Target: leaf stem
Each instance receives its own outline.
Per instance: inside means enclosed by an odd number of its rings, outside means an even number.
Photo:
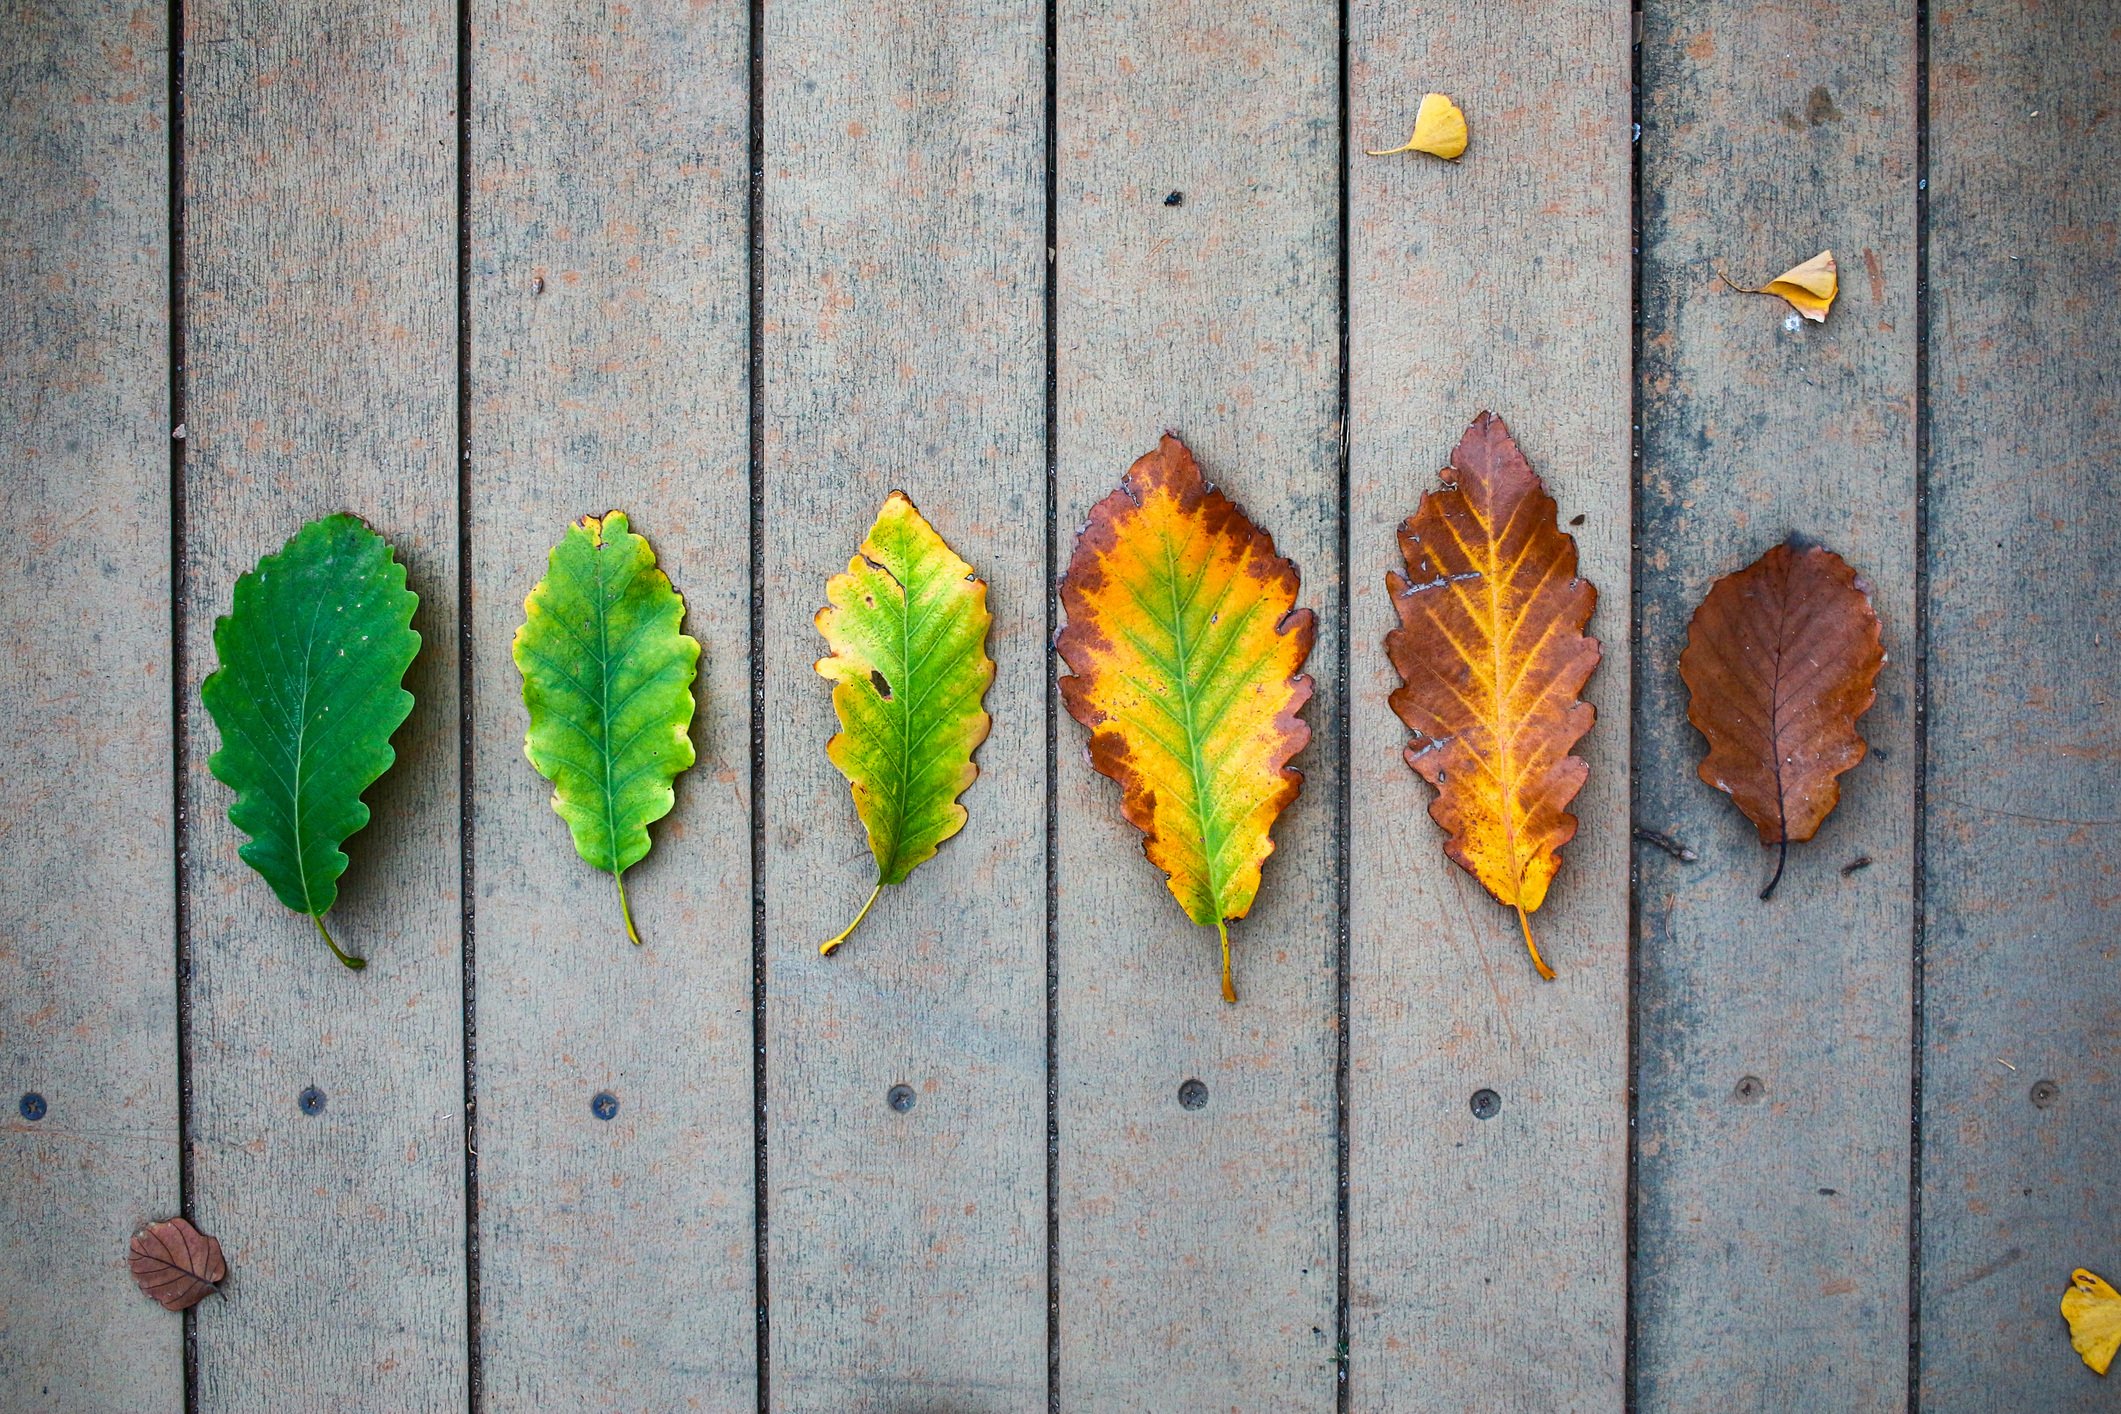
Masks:
[[[1772,876],[1758,896],[1761,901],[1768,901],[1783,875],[1786,862],[1788,841],[1786,833],[1783,838],[1777,842],[1778,852],[1776,868]]]
[[[1226,920],[1218,919],[1217,926],[1221,944],[1222,962],[1222,997],[1227,1004],[1235,1004],[1238,999],[1234,989],[1232,975],[1229,939]]]
[[[365,959],[349,955],[340,949],[327,930],[320,913],[310,915],[318,932],[335,957],[348,969],[358,971],[365,969],[367,964]]]
[[[613,875],[627,934],[633,945],[640,946],[642,941],[636,930],[630,911],[630,907],[623,882],[623,870],[614,870]]]
[[[1536,946],[1529,924],[1529,917],[1520,902],[1516,909],[1525,941],[1532,960],[1540,976],[1546,980],[1554,980],[1556,975],[1544,961]]]
[[[884,881],[880,878],[877,883],[853,920],[842,932],[821,944],[820,949],[821,955],[828,956],[851,935],[863,920],[880,893]]]

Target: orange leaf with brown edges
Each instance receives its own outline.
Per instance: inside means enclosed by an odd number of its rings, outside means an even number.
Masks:
[[[1123,787],[1122,814],[1145,835],[1144,849],[1193,923],[1216,929],[1222,942],[1223,999],[1234,1003],[1227,921],[1244,917],[1256,896],[1274,822],[1300,790],[1302,775],[1288,764],[1310,739],[1299,713],[1314,688],[1302,669],[1316,637],[1313,615],[1295,605],[1300,575],[1234,502],[1203,480],[1194,457],[1178,438],[1166,433],[1158,449],[1136,460],[1116,490],[1097,504],[1077,539],[1061,592],[1068,621],[1055,646],[1072,673],[1059,683],[1066,709],[1090,731],[1090,765]]]
[[[1588,765],[1570,752],[1595,721],[1595,710],[1578,695],[1602,656],[1599,641],[1583,633],[1596,602],[1596,588],[1578,575],[1576,541],[1559,527],[1556,504],[1499,418],[1483,411],[1462,438],[1440,480],[1399,530],[1406,572],[1386,576],[1401,625],[1386,637],[1386,650],[1402,681],[1389,702],[1413,735],[1405,759],[1436,791],[1429,813],[1448,835],[1444,852],[1516,913],[1534,965],[1543,978],[1555,976],[1534,944],[1528,916],[1540,907],[1578,822],[1566,809],[1587,779]]]
[[[1755,825],[1762,843],[1779,847],[1775,873],[1759,896],[1765,901],[1781,878],[1789,841],[1809,841],[1839,800],[1838,777],[1863,759],[1867,748],[1855,722],[1875,703],[1875,680],[1885,660],[1879,623],[1862,576],[1835,553],[1794,536],[1742,570],[1716,581],[1694,614],[1678,669],[1690,692],[1689,719],[1707,741],[1699,773],[1704,782],[1728,794]]]

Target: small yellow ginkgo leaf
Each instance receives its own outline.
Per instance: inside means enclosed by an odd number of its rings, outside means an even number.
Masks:
[[[1367,150],[1367,155],[1380,156],[1409,152],[1429,153],[1448,160],[1455,160],[1463,154],[1468,144],[1468,129],[1464,114],[1450,98],[1440,93],[1428,93],[1420,102],[1412,135],[1403,147],[1386,150]]]
[[[1718,276],[1733,289],[1746,294],[1766,294],[1782,298],[1806,319],[1823,323],[1838,291],[1837,265],[1831,250],[1826,250],[1784,273],[1757,290],[1737,286],[1719,271]]]
[[[2080,1268],[2073,1272],[2071,1288],[2061,1298],[2060,1310],[2070,1327],[2073,1347],[2093,1371],[2104,1376],[2121,1345],[2121,1292],[2092,1272]]]

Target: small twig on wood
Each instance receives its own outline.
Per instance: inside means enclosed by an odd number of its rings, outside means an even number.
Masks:
[[[1635,839],[1653,846],[1682,862],[1694,862],[1698,857],[1695,852],[1670,836],[1658,831],[1638,826],[1632,830]]]
[[[1848,877],[1861,870],[1870,867],[1873,861],[1868,855],[1861,855],[1842,866],[1840,872],[1843,877]]]

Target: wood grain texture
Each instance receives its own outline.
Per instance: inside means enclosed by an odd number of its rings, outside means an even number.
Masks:
[[[547,13],[482,2],[472,14],[470,541],[473,559],[474,841],[478,1033],[480,1338],[485,1398],[493,1408],[755,1409],[754,1200],[749,824],[748,17],[745,5],[653,1]],[[522,749],[526,718],[510,647],[524,600],[570,519],[624,508],[686,601],[685,630],[702,643],[694,725],[698,764],[676,781],[676,810],[651,829],[654,850],[626,878],[645,946],[627,944],[609,878],[581,863]],[[619,1101],[608,1124],[591,1111],[602,1091]]]
[[[1661,5],[1644,11],[1641,572],[1635,783],[1638,823],[1680,839],[1701,857],[1691,864],[1638,844],[1636,1392],[1646,1407],[1898,1409],[1906,1403],[1915,744],[1915,15],[1907,0],[1868,0],[1832,11],[1798,4]],[[1770,902],[1757,898],[1776,861],[1734,803],[1696,776],[1704,750],[1677,667],[1693,612],[1715,579],[1742,569],[1794,530],[1833,548],[1867,578],[1889,658],[1859,729],[1872,750],[1841,782],[1841,802],[1810,843],[1795,845]],[[1755,287],[1828,246],[1837,253],[1841,292],[1824,326],[1800,321],[1781,299],[1731,293],[1714,271]]]
[[[1352,1407],[1362,1410],[1618,1408],[1623,1380],[1627,1133],[1630,112],[1627,10],[1571,0],[1475,9],[1357,0],[1350,12],[1351,783],[1349,1300]],[[1385,700],[1396,681],[1380,643],[1395,621],[1383,577],[1398,561],[1394,535],[1481,408],[1501,414],[1575,528],[1583,571],[1600,593],[1591,628],[1605,654],[1586,691],[1598,721],[1579,748],[1591,775],[1573,810],[1582,823],[1538,919],[1540,947],[1560,980],[1541,982],[1526,957],[1515,919],[1445,857],[1426,808],[1431,791],[1401,759],[1406,733]],[[1456,165],[1420,155],[1370,159],[1361,151],[1401,143],[1424,91],[1449,93],[1470,121],[1470,149]],[[1477,1120],[1469,1101],[1482,1088],[1501,1097],[1495,1117]]]
[[[227,791],[206,773],[218,736],[202,709],[189,715],[190,1087],[195,1222],[222,1240],[232,1272],[227,1298],[197,1312],[200,1407],[272,1408],[294,1388],[319,1406],[400,1410],[462,1408],[466,1391],[458,655],[454,19],[448,6],[372,8],[211,0],[186,6],[189,449],[185,478],[187,701],[213,666],[212,619],[227,608],[235,578],[310,518],[340,509],[358,512],[393,543],[422,602],[414,623],[425,643],[406,681],[418,704],[396,736],[397,764],[367,795],[374,821],[350,840],[334,935],[370,960],[365,973],[347,972],[237,857]],[[303,1114],[296,1095],[313,1083],[328,1096],[321,1114]]]
[[[772,1405],[787,1410],[1021,1409],[1041,1405],[1046,1388],[1044,770],[1046,694],[1044,550],[1044,9],[1024,0],[969,0],[912,8],[871,0],[830,0],[766,11],[764,299],[765,1034]],[[892,488],[903,489],[990,586],[993,733],[977,754],[980,777],[962,797],[969,823],[904,884],[887,890],[854,938],[827,959],[817,947],[851,918],[876,875],[846,784],[824,754],[835,724],[812,617]],[[885,1100],[894,1084],[911,1086],[916,1104],[898,1113]]]
[[[2073,1355],[2056,1307],[2074,1266],[2121,1272],[2121,1132],[2114,1097],[2121,1082],[2121,887],[2121,659],[2121,596],[2114,583],[2121,542],[2112,478],[2121,461],[2121,360],[2112,305],[2121,274],[2121,36],[2112,7],[1980,3],[1931,12],[1929,683],[1921,1288],[1921,1406],[1927,1411],[2112,1409],[2116,1390]]]
[[[7,4],[0,22],[0,324],[0,406],[10,430],[6,503],[18,534],[0,570],[0,760],[0,1183],[0,1385],[20,1407],[54,1411],[176,1407],[182,1402],[181,1323],[135,1292],[126,1273],[126,1244],[135,1226],[176,1212],[179,1170],[170,714],[166,38],[161,10],[101,2],[52,8]],[[44,1117],[31,1122],[21,1107],[27,1092],[43,1097]]]
[[[1185,437],[1204,470],[1302,571],[1299,602],[1319,615],[1301,794],[1281,816],[1253,910],[1230,928],[1238,1005],[1221,1001],[1216,933],[1190,923],[1119,810],[1119,790],[1085,764],[1086,732],[1063,718],[1057,752],[1059,1398],[1064,1409],[1331,1408],[1335,1375],[1335,1043],[1338,861],[1334,838],[1343,747],[1339,739],[1338,25],[1331,7],[1070,1],[1058,9],[1057,561],[1065,565],[1082,518],[1167,427]],[[1191,1079],[1207,1087],[1202,1109],[1182,1108],[1179,1087]]]

